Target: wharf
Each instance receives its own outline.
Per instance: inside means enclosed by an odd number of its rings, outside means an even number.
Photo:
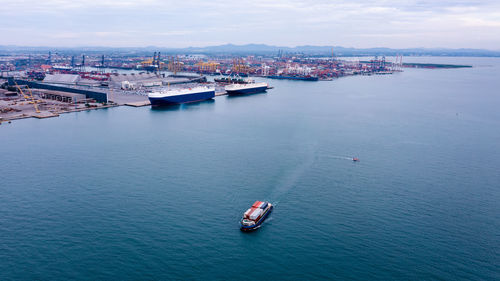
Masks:
[[[63,114],[64,113],[78,112],[83,111],[87,111],[100,109],[116,107],[120,105],[114,104],[106,104],[108,105],[103,105],[87,107],[79,108],[72,109],[59,112],[59,113]]]
[[[58,117],[59,115],[59,114],[48,111],[41,111],[43,112],[36,113],[31,115],[30,117],[33,117],[39,119],[43,119],[47,118]]]
[[[76,112],[87,111],[115,107],[119,105],[113,104],[109,104],[107,105],[95,105],[88,107],[82,107],[60,110],[41,110],[40,112],[36,112],[34,108],[27,110],[25,109],[21,111],[25,113],[16,114],[12,114],[5,116],[0,116],[0,124],[4,122],[10,123],[10,121],[28,118],[46,119],[47,118],[57,117],[61,114]]]
[[[148,98],[148,92],[156,89],[140,89],[136,91],[124,90],[118,88],[102,89],[100,93],[106,95],[107,103],[95,102],[86,100],[84,105],[82,101],[87,96],[69,91],[69,87],[63,88],[62,87],[57,90],[39,89],[34,90],[35,98],[37,106],[35,106],[29,101],[16,94],[15,97],[9,97],[4,94],[9,92],[4,90],[2,93],[4,97],[0,99],[0,123],[9,122],[16,119],[33,118],[42,119],[56,117],[66,113],[83,111],[120,106],[141,107],[152,105]],[[228,94],[225,90],[224,86],[215,84],[215,97],[224,96]],[[187,85],[184,87],[173,87],[176,88],[184,88],[192,85]],[[182,77],[173,77],[173,79],[182,79]],[[192,88],[198,84],[193,83]],[[268,87],[269,90],[274,87]]]
[[[142,101],[130,102],[123,104],[127,106],[138,107],[147,106],[151,105],[150,101],[149,100],[146,100]]]

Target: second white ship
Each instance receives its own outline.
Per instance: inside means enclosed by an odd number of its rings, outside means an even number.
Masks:
[[[233,84],[225,86],[225,91],[226,91],[228,95],[240,95],[257,93],[264,92],[268,89],[268,84],[263,82],[261,83],[239,84]]]

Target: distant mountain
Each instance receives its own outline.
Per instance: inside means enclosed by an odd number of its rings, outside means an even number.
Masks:
[[[30,52],[37,52],[42,53],[50,51],[64,53],[75,53],[98,54],[102,53],[111,54],[149,54],[155,51],[159,51],[163,54],[196,54],[219,55],[275,55],[279,52],[286,54],[302,54],[314,56],[332,56],[332,49],[335,56],[369,56],[382,55],[389,56],[398,54],[406,56],[479,56],[500,57],[500,51],[477,49],[469,49],[463,48],[459,49],[437,48],[415,48],[395,49],[382,47],[374,48],[348,48],[340,46],[315,46],[307,45],[292,47],[266,45],[264,44],[250,44],[242,45],[226,44],[216,46],[177,48],[159,47],[155,46],[141,47],[94,47],[90,46],[86,47],[34,47],[12,46],[0,46],[0,54]]]
[[[261,44],[235,45],[229,43],[225,45],[202,47],[193,47],[181,49],[169,49],[173,51],[195,53],[220,54],[276,54],[280,51],[284,53],[301,53],[310,55],[327,56],[331,56],[332,52],[337,56],[358,56],[389,55],[394,55],[398,54],[407,56],[412,55],[423,56],[421,55],[438,56],[500,56],[500,51],[496,51],[479,49],[457,49],[435,48],[412,48],[402,49],[380,48],[348,48],[340,46],[314,46],[308,45],[293,47],[273,46]]]

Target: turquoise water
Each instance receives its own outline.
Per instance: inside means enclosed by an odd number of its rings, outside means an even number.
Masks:
[[[124,107],[68,114],[45,120],[26,119],[0,125],[0,280],[150,280],[154,279],[213,280],[300,280],[323,279],[378,280],[492,280],[500,278],[500,81],[500,59],[459,58],[478,67],[470,69],[438,70],[408,69],[403,73],[387,76],[349,77],[329,82],[269,81],[275,88],[267,93],[241,97],[218,97],[213,101],[160,110]],[[258,231],[249,234],[238,231],[238,219],[255,200],[268,200],[276,204],[274,212]],[[348,159],[354,156],[361,158],[357,164]]]

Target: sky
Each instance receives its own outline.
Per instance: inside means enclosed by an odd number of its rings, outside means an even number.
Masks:
[[[230,43],[235,44],[264,44],[282,46],[314,45],[364,48],[375,47],[406,48],[420,47],[433,48],[474,48],[500,50],[500,0],[484,0],[480,1],[464,0],[312,0],[242,0],[187,0],[181,1],[159,0],[123,0],[119,1],[109,0],[0,0],[0,45],[74,47],[84,46],[137,47],[153,46],[166,47],[210,46]]]

